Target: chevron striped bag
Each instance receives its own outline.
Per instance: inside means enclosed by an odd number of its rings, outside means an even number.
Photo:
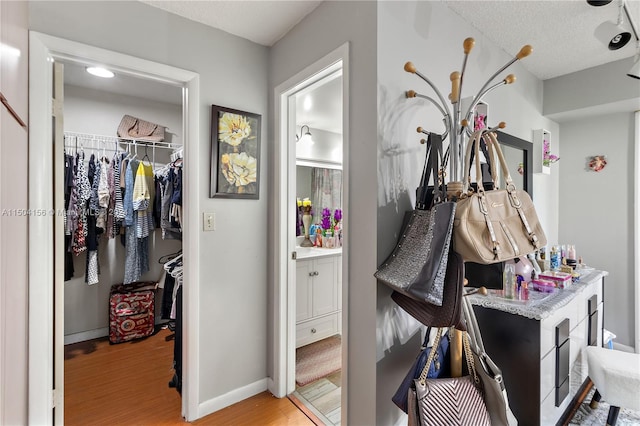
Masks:
[[[415,379],[415,389],[409,389],[409,405],[408,409],[409,419],[409,426],[430,426],[434,425],[443,426],[491,426],[489,413],[485,404],[480,379],[476,371],[467,332],[463,332],[463,344],[469,375],[460,377],[432,379],[426,377],[436,352],[443,331],[439,328],[430,355],[419,379]]]

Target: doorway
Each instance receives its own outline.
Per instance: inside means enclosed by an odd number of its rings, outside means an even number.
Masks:
[[[276,88],[275,97],[276,148],[275,153],[275,196],[277,200],[274,213],[276,217],[274,271],[275,294],[274,367],[273,382],[269,382],[269,389],[279,398],[297,391],[296,374],[296,361],[298,349],[320,342],[326,338],[339,338],[341,376],[333,381],[339,381],[340,404],[336,419],[334,410],[333,421],[322,420],[329,424],[338,424],[346,415],[346,372],[348,325],[346,307],[348,281],[348,146],[348,44],[345,44],[308,67]],[[335,223],[336,209],[341,211],[339,228],[342,235],[341,247],[336,247],[335,239],[328,238],[329,247],[318,247],[318,240],[327,236],[328,227],[316,226],[313,232],[319,232],[314,248],[300,247],[304,236],[296,235],[298,219],[297,198],[306,195],[298,193],[298,168],[314,169],[320,174],[330,174],[334,171],[340,171],[342,195],[341,200],[330,205],[325,201],[316,201],[314,225],[320,225],[324,208],[330,209],[328,221]],[[306,96],[319,88],[336,86],[340,95],[337,104],[339,123],[333,123],[338,132],[325,131],[308,123],[315,119],[312,115],[304,116]],[[330,133],[338,135],[340,144],[327,150],[326,156],[317,155],[321,144],[330,138]],[[314,282],[323,277],[336,277],[321,285]],[[314,143],[312,148],[304,138],[310,133]],[[309,202],[314,196],[309,194]]]
[[[84,65],[104,65],[122,74],[180,87],[182,103],[182,118],[178,127],[184,144],[185,169],[183,176],[184,197],[198,193],[198,162],[188,163],[188,158],[198,158],[198,123],[199,79],[195,73],[86,45],[38,33],[30,32],[30,154],[29,200],[30,208],[53,213],[30,217],[29,266],[29,419],[35,424],[62,424],[64,420],[64,276],[64,236],[63,215],[54,214],[61,208],[60,197],[53,196],[52,177],[59,183],[62,167],[59,160],[62,150],[62,127],[59,122],[61,115],[60,106],[51,102],[60,91],[59,82],[54,84],[52,63],[68,62]],[[197,350],[198,251],[198,203],[193,203],[185,214],[183,225],[183,252],[184,280],[190,284],[184,287],[185,314],[182,328],[185,344],[182,366],[183,380],[181,415],[188,420],[194,420],[197,416],[198,401]],[[53,244],[41,244],[51,240]]]

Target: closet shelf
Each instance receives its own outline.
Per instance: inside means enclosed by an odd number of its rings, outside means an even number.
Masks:
[[[121,137],[104,135],[93,134],[74,132],[70,132],[64,131],[65,143],[67,139],[76,139],[72,142],[83,142],[81,143],[90,142],[112,143],[117,144],[134,144],[155,146],[156,148],[171,149],[175,150],[182,148],[182,145],[169,142],[148,140],[146,139],[125,138]]]

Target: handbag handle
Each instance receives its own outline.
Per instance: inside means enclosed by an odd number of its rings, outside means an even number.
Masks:
[[[466,321],[467,331],[475,348],[475,351],[478,356],[478,360],[486,366],[482,367],[485,371],[490,370],[493,375],[495,380],[499,383],[502,391],[504,391],[505,387],[501,369],[496,365],[490,357],[486,354],[480,330],[475,313],[469,299],[465,297],[462,302],[463,306],[464,314]]]
[[[466,361],[469,374],[473,376],[474,383],[478,386],[480,382],[476,370],[472,352],[470,346],[468,332],[462,332],[463,338],[463,344]],[[427,360],[418,380],[419,380],[421,385],[425,385],[429,369],[437,352],[442,335],[442,328],[438,328],[436,336]]]
[[[497,189],[497,177],[495,163],[496,165],[495,156],[493,150],[492,145],[487,145],[485,141],[481,140],[480,148],[486,160],[486,163],[489,169],[488,172],[489,176],[494,184],[494,189]],[[475,156],[475,152],[472,150],[471,152],[470,163],[473,163]],[[485,178],[485,174],[483,169],[482,174],[482,180],[484,184]]]
[[[468,193],[471,181],[470,175],[471,163],[471,159],[472,147],[475,151],[476,165],[476,181],[477,187],[479,191],[484,189],[482,184],[477,185],[477,180],[479,175],[481,178],[481,171],[479,159],[479,146],[482,135],[482,130],[473,133],[466,148],[465,159],[464,175],[463,180],[463,190],[462,192],[463,196]]]
[[[427,140],[427,148],[425,160],[418,193],[416,199],[416,209],[422,210],[429,209],[432,205],[427,205],[428,197],[428,187],[430,179],[433,176],[434,187],[433,192],[433,204],[439,203],[444,197],[446,193],[443,181],[440,174],[441,167],[444,163],[442,143],[442,136],[434,133],[429,133]]]

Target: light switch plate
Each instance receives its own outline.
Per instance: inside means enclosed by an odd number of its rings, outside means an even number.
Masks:
[[[203,213],[203,230],[206,231],[215,231],[215,212],[207,212]]]

